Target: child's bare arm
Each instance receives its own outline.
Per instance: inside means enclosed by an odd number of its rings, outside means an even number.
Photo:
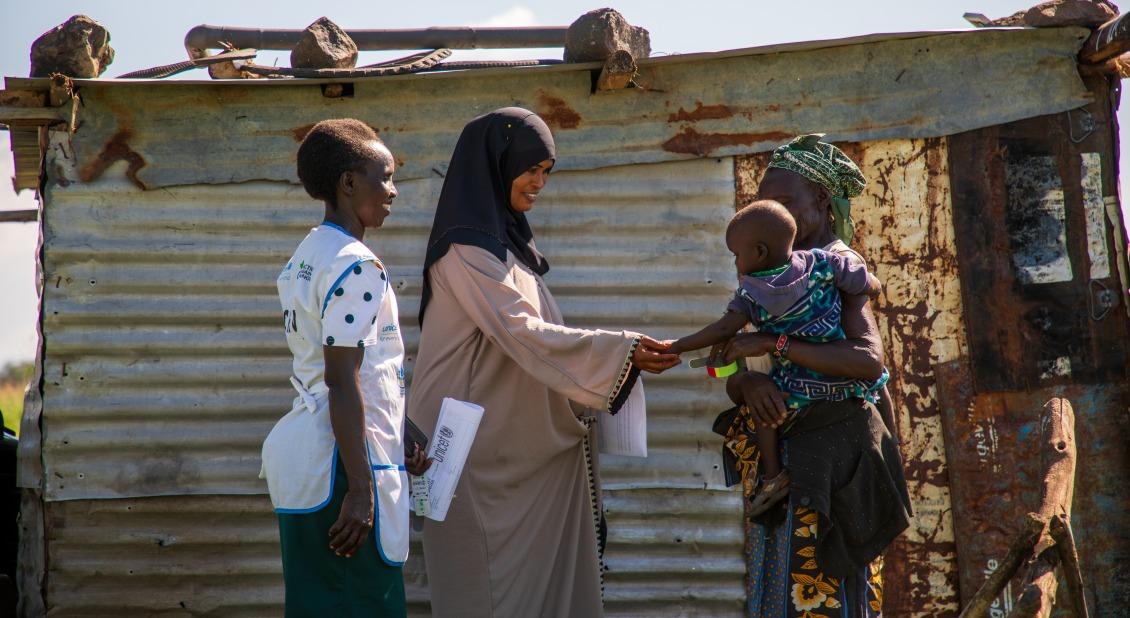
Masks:
[[[713,346],[727,341],[749,322],[744,315],[730,310],[722,318],[693,334],[676,340],[667,351],[669,353],[678,354],[689,351]]]

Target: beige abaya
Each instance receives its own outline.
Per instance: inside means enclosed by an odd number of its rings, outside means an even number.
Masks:
[[[428,270],[433,293],[424,322],[408,407],[409,417],[431,436],[443,396],[473,402],[486,409],[445,522],[425,521],[424,550],[434,616],[553,617],[594,617],[602,615],[600,561],[598,556],[599,484],[593,465],[592,423],[601,411],[606,411],[629,373],[631,354],[640,336],[635,333],[577,329],[563,326],[561,313],[541,278],[509,254],[505,264],[484,248],[455,244]]]

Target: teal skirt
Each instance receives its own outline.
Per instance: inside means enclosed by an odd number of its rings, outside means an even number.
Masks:
[[[303,514],[278,513],[285,592],[285,618],[321,618],[329,616],[346,618],[403,617],[407,614],[402,568],[388,565],[380,557],[375,538],[376,530],[372,531],[360,549],[350,558],[338,557],[329,547],[329,530],[337,519],[348,485],[344,468],[339,458],[336,464],[331,500],[326,506],[315,512]]]

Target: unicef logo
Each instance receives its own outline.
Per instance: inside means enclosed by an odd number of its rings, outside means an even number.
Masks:
[[[452,430],[447,426],[442,426],[440,429],[440,436],[444,438],[450,439],[454,434]]]

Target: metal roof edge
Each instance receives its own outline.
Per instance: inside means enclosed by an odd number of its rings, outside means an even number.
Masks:
[[[194,79],[190,80],[160,79],[73,78],[75,86],[92,87],[155,85],[180,86],[204,85],[277,86],[293,85],[297,83],[308,84],[348,83],[372,80],[437,79],[461,78],[468,74],[483,75],[513,74],[516,70],[550,72],[587,71],[602,68],[600,61],[537,66],[423,72],[389,76],[364,78],[283,79]],[[1057,28],[986,27],[980,28],[927,30],[889,33],[875,33],[838,38],[772,44],[727,50],[655,56],[636,60],[640,67],[738,57],[800,52],[889,41],[943,36],[974,35],[991,32],[1032,32]],[[5,88],[45,88],[50,86],[50,78],[38,78],[5,76]],[[1083,27],[1066,26],[1079,30],[1081,35],[1091,32]]]

